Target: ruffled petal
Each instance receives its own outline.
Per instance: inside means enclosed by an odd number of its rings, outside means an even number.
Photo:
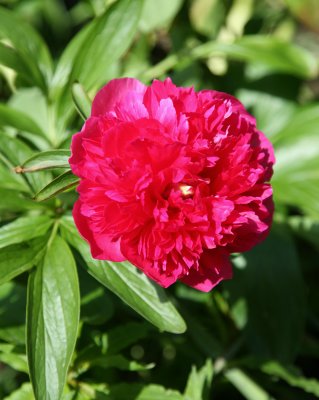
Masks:
[[[208,251],[204,251],[200,259],[200,266],[198,271],[191,269],[188,275],[184,277],[180,280],[187,285],[202,291],[207,292],[209,291],[224,279],[232,279],[232,268],[231,264],[229,260],[229,254],[225,250],[221,249],[215,249]]]
[[[90,244],[91,252],[93,258],[103,260],[108,260],[117,262],[124,261],[126,258],[122,254],[120,248],[120,240],[115,241],[114,242],[110,236],[102,233],[95,234],[93,230],[89,227],[89,219],[83,216],[81,211],[82,203],[80,199],[75,203],[73,210],[73,216],[75,224],[82,237]]]

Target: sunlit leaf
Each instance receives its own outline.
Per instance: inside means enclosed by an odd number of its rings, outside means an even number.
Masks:
[[[47,81],[51,75],[52,65],[52,60],[45,44],[42,39],[32,27],[18,18],[14,13],[1,7],[0,10],[0,39],[5,39],[16,52],[20,65],[19,70],[23,69],[25,71],[25,75],[29,75],[34,85],[38,86],[45,91],[47,90]],[[10,67],[14,67],[14,65],[7,65]],[[0,62],[5,60],[0,58]]]
[[[90,116],[92,102],[83,87],[80,83],[74,83],[72,86],[72,97],[77,110],[80,116],[85,120]]]
[[[17,172],[22,173],[38,171],[46,169],[63,168],[70,168],[68,161],[70,155],[70,151],[65,149],[60,149],[58,150],[49,150],[41,153],[37,153],[25,161],[17,169],[16,167]]]
[[[79,235],[71,218],[63,218],[62,222],[63,234],[68,242],[79,251],[87,264],[89,273],[118,296],[131,307],[149,321],[160,329],[170,332],[177,333],[181,333],[185,331],[186,327],[183,320],[173,305],[166,296],[164,290],[151,281],[135,267],[127,262],[119,263],[95,260],[91,256],[88,245]]]
[[[196,48],[192,52],[192,56],[198,58],[205,58],[217,55],[222,56],[226,56],[232,59],[264,65],[271,71],[279,71],[305,78],[312,78],[316,76],[318,72],[318,67],[316,59],[311,53],[304,49],[293,44],[284,42],[274,37],[258,35],[253,35],[249,36],[244,36],[233,43],[223,43],[214,41],[206,43]]]
[[[43,188],[34,196],[34,200],[39,201],[43,201],[55,196],[67,190],[69,190],[77,186],[79,179],[74,175],[73,175],[71,171],[67,171],[60,175]]]
[[[25,216],[27,217],[22,217],[10,223],[5,225],[0,228],[0,249],[6,246],[30,240],[37,237],[42,236],[48,231],[53,222],[48,216]]]
[[[74,348],[77,335],[80,303],[78,281],[75,263],[71,252],[66,243],[60,238],[56,236],[49,242],[47,251],[44,260],[30,275],[28,285],[27,326],[27,349],[31,381],[36,398],[43,400],[59,400],[66,380],[66,375]]]
[[[161,0],[160,8],[157,0],[144,0],[144,3],[141,16],[139,23],[139,28],[144,32],[150,32],[156,29],[162,28],[170,23],[176,15],[180,8],[184,0]]]

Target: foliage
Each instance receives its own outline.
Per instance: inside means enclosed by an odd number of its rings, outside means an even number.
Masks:
[[[246,399],[309,400],[319,397],[319,381],[314,376],[319,356],[319,327],[318,288],[319,164],[318,17],[318,8],[313,0],[260,1],[248,0],[113,0],[43,1],[3,0],[0,9],[0,290],[0,397],[9,400],[77,400],[96,399],[155,400]],[[166,291],[155,285],[128,263],[99,262],[91,258],[86,244],[77,233],[71,217],[77,180],[68,169],[70,137],[77,131],[88,114],[91,100],[98,89],[112,77],[133,76],[145,82],[168,75],[180,86],[194,85],[196,89],[213,88],[236,95],[257,119],[259,127],[274,143],[277,161],[273,181],[276,206],[274,226],[268,239],[249,253],[233,255],[234,279],[221,284],[210,293],[200,293],[179,283]]]

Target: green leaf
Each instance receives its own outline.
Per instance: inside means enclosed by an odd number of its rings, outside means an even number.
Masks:
[[[33,172],[42,170],[46,169],[63,168],[70,168],[68,161],[70,154],[70,150],[64,149],[60,149],[58,150],[50,150],[35,154],[22,163],[22,165],[16,168],[16,172],[20,173]]]
[[[93,20],[90,24],[86,25],[70,43],[60,59],[54,76],[52,96],[61,98],[57,114],[62,117],[67,117],[72,109],[70,109],[71,104],[70,87],[76,81],[80,82],[88,90],[100,88],[110,77],[110,69],[125,52],[133,41],[143,4],[143,0],[123,0],[117,2],[107,9],[105,13]]]
[[[141,16],[139,23],[139,27],[141,31],[147,33],[155,30],[156,29],[162,28],[170,23],[176,15],[181,7],[184,0],[161,0],[160,8],[157,0],[144,0],[143,10]]]
[[[30,269],[38,263],[42,257],[46,242],[45,238],[40,238],[29,242],[21,244],[16,244],[3,248],[0,252],[0,285],[10,280],[24,272]],[[0,335],[1,338],[1,332]]]
[[[232,281],[225,282],[223,286],[228,292],[231,307],[233,313],[239,302],[244,303],[244,309],[248,311],[241,323],[246,343],[254,352],[259,357],[276,359],[285,362],[289,362],[296,356],[300,340],[304,330],[306,305],[304,281],[300,269],[296,249],[288,230],[279,225],[274,225],[271,233],[267,239],[252,250],[246,253],[240,268],[234,268],[234,277]],[[294,310],[292,314],[289,310]]]
[[[0,350],[0,362],[1,362],[8,365],[17,371],[21,372],[28,373],[28,366],[26,356],[22,354],[18,354],[13,352],[1,352],[1,348]]]
[[[24,345],[25,343],[25,325],[17,325],[19,326],[15,326],[4,328],[0,328],[0,339],[3,341],[17,345]]]
[[[176,333],[183,333],[186,329],[185,323],[180,315],[167,297],[163,289],[151,281],[135,267],[128,262],[118,263],[94,260],[91,255],[88,245],[79,235],[74,225],[72,218],[65,217],[61,220],[62,224],[62,231],[64,236],[69,243],[79,251],[88,266],[88,271],[92,276],[118,296],[131,307],[149,321],[161,330]]]
[[[196,48],[191,52],[191,56],[197,58],[207,58],[213,56],[226,56],[232,59],[239,60],[256,64],[263,65],[271,71],[276,71],[291,74],[303,78],[314,78],[318,73],[318,66],[315,57],[305,49],[290,43],[285,42],[272,36],[253,35],[240,38],[233,43],[223,43],[215,41],[208,42]]]
[[[77,335],[80,302],[78,281],[75,263],[71,252],[64,240],[57,236],[49,242],[47,251],[43,262],[31,273],[28,284],[27,321],[27,350],[31,380],[36,399],[47,400],[59,400],[62,394],[68,368],[74,348]]]
[[[140,323],[130,322],[111,329],[106,333],[101,335],[99,339],[101,343],[102,352],[109,354],[115,354],[123,350],[132,345],[138,341],[146,337],[149,333],[152,328],[149,324],[144,322]],[[129,336],[126,332],[130,332]],[[104,343],[107,343],[106,348]]]
[[[286,5],[287,5],[294,16],[304,25],[314,31],[318,31],[319,27],[319,10],[318,5],[316,0],[285,0]]]
[[[21,329],[21,325],[25,322],[26,292],[25,286],[15,281],[11,281],[5,283],[0,286],[0,328],[15,327]]]
[[[0,104],[0,125],[5,126],[10,126],[18,130],[22,131],[26,131],[42,137],[46,137],[42,130],[35,121],[31,118],[25,113],[21,111],[15,109],[4,104]]]
[[[20,65],[18,72],[23,68],[25,75],[30,76],[30,80],[37,86],[46,91],[47,87],[47,82],[50,77],[52,69],[52,60],[45,44],[35,30],[29,25],[16,17],[14,13],[1,7],[0,10],[0,39],[5,39],[16,52],[16,58]],[[5,59],[0,57],[0,62],[5,62],[8,57]],[[15,67],[12,64],[8,67]]]
[[[30,383],[23,383],[21,387],[13,392],[8,396],[3,399],[4,400],[34,400],[33,392],[32,391],[32,387]]]
[[[6,213],[19,212],[27,210],[48,208],[48,206],[44,203],[38,203],[31,200],[23,196],[23,194],[13,190],[4,189],[0,188],[0,196],[1,200],[0,205],[0,213]]]
[[[280,133],[294,115],[296,111],[296,104],[289,100],[266,93],[251,90],[241,89],[236,92],[236,96],[244,104],[246,108],[252,108],[252,115],[256,118],[258,129],[265,133],[274,145],[280,137]],[[275,114],[277,118],[273,118]]]
[[[128,384],[124,383],[117,385],[111,386],[109,391],[110,397],[105,397],[105,399],[128,400],[185,400],[182,394],[175,390],[166,389],[162,386],[153,384],[146,386],[139,384]]]
[[[10,189],[14,190],[28,193],[30,190],[30,188],[22,177],[16,175],[13,168],[11,168],[10,164],[6,158],[0,154],[0,188],[5,189]],[[3,165],[3,163],[1,162],[1,158],[6,164],[8,165]]]
[[[210,388],[213,376],[213,366],[211,360],[207,360],[205,365],[197,372],[197,367],[193,366],[187,382],[187,384],[184,395],[185,400],[202,400],[209,399]]]
[[[15,137],[11,137],[7,134],[3,132],[4,133],[0,133],[0,156],[5,157],[10,163],[12,170],[18,165],[20,165],[27,159],[31,157],[34,151],[21,140]],[[23,178],[34,191],[37,191],[41,188],[46,185],[46,183],[52,179],[51,174],[47,171],[41,172],[36,175],[31,174],[19,178]]]
[[[319,204],[318,200],[319,190],[319,140],[318,136],[319,112],[319,104],[314,104],[309,106],[301,107],[296,111],[282,130],[278,133],[277,138],[276,156],[275,173],[272,182],[274,187],[275,199],[283,203],[300,207],[307,213],[311,215],[319,216]]]
[[[92,102],[85,90],[81,84],[77,82],[72,85],[72,95],[73,101],[77,110],[79,114],[83,119],[85,121],[90,115]]]
[[[319,381],[315,379],[310,379],[303,376],[298,375],[296,372],[292,372],[280,364],[275,362],[269,362],[261,366],[261,370],[267,374],[273,377],[277,377],[283,380],[293,387],[299,388],[303,390],[308,393],[312,394],[318,398],[319,398]]]
[[[0,249],[7,246],[17,243],[20,243],[37,237],[42,236],[48,231],[53,222],[48,216],[26,216],[15,220],[15,221],[5,225],[0,228]]]
[[[144,365],[133,360],[129,360],[122,355],[117,355],[107,356],[103,356],[95,358],[91,362],[91,366],[95,366],[103,368],[115,368],[126,371],[145,371],[150,369],[154,367],[154,364]]]
[[[41,150],[47,150],[49,146],[48,143],[52,141],[55,126],[53,119],[52,111],[49,110],[53,105],[48,104],[48,100],[38,87],[20,88],[13,93],[8,102],[9,107],[28,115],[40,128],[45,135],[45,138],[38,135],[30,134],[26,132],[20,132],[20,136],[25,138],[37,148]]]
[[[192,25],[195,30],[201,34],[206,35],[212,38],[217,35],[217,34],[225,20],[225,7],[224,3],[217,0],[194,0],[191,5],[189,13],[190,20]]]
[[[288,219],[288,224],[297,235],[303,238],[311,243],[319,249],[319,220],[315,220],[309,217],[293,216]]]
[[[247,400],[274,400],[268,393],[249,377],[241,370],[236,368],[228,370],[224,373],[226,377],[237,389]]]
[[[69,190],[77,186],[79,182],[79,178],[72,174],[72,171],[67,171],[60,175],[43,188],[34,196],[34,200],[38,201],[38,202],[46,200],[51,198],[67,190]]]
[[[90,365],[95,363],[95,360],[99,359],[100,360],[104,358],[111,359],[115,355],[117,356],[119,352],[131,346],[140,340],[146,338],[149,333],[152,329],[151,325],[145,322],[141,323],[127,323],[111,329],[106,333],[95,332],[93,336],[94,343],[89,345],[79,353],[74,362],[77,369],[82,371],[88,369]],[[82,314],[82,307],[81,312]]]

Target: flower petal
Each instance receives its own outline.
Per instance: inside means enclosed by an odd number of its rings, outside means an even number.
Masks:
[[[204,251],[200,259],[200,267],[199,271],[194,270],[196,269],[191,269],[189,275],[181,279],[180,280],[187,285],[202,291],[207,292],[209,291],[224,279],[231,279],[232,275],[232,268],[231,264],[229,260],[229,254],[225,251],[221,249],[216,249],[208,251]]]
[[[81,209],[82,203],[80,199],[75,203],[73,210],[73,216],[75,224],[82,237],[90,244],[91,251],[92,257],[96,259],[107,260],[118,262],[123,261],[126,259],[122,254],[120,248],[120,240],[115,241],[108,235],[100,233],[96,235],[89,225],[88,219],[82,214]]]
[[[113,111],[117,103],[118,103],[130,92],[134,92],[138,94],[143,94],[146,90],[146,86],[138,80],[131,78],[124,78],[122,79],[116,79],[112,80],[99,91],[96,95],[93,101],[91,115],[94,116],[105,115],[105,113]]]

